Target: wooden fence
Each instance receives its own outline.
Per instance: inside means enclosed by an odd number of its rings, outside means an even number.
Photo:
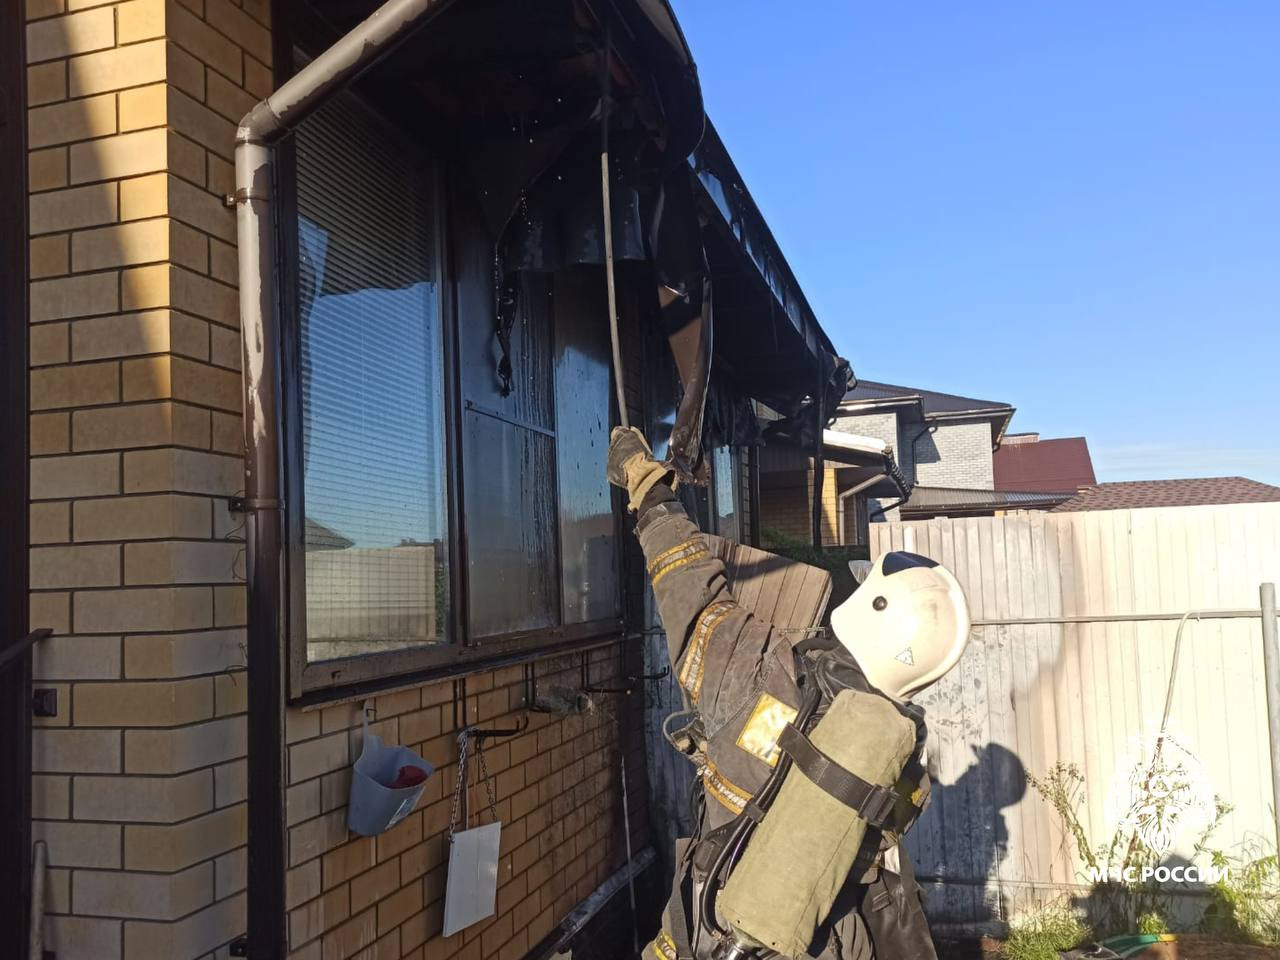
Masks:
[[[324,659],[382,651],[437,640],[436,579],[437,548],[432,544],[406,544],[390,547],[311,550],[306,553],[307,601],[307,632],[310,658]]]
[[[930,761],[935,773],[934,804],[908,838],[908,848],[929,894],[929,911],[936,924],[998,931],[1005,921],[1045,901],[1066,898],[1089,907],[1096,891],[1056,813],[1027,782],[1027,773],[1041,778],[1059,762],[1075,765],[1084,779],[1079,816],[1092,848],[1111,838],[1126,810],[1126,778],[1160,727],[1178,618],[1189,610],[1257,609],[1259,582],[1280,580],[1280,503],[1025,515],[871,524],[871,555],[902,548],[929,556],[951,568],[965,589],[975,624],[969,647],[957,668],[922,697],[931,728]],[[1234,807],[1209,838],[1208,847],[1240,855],[1249,847],[1275,850],[1259,617],[1189,619],[1173,694],[1169,728],[1209,789]],[[1195,853],[1196,810],[1184,816],[1167,862],[1206,865],[1208,855]],[[1188,885],[1176,897],[1179,914],[1203,909],[1204,886]]]

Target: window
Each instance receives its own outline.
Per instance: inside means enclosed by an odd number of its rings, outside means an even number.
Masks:
[[[520,311],[512,331],[510,356],[514,372],[512,391],[503,397],[494,372],[492,322],[465,324],[462,331],[464,411],[463,446],[467,540],[470,630],[475,637],[508,634],[554,626],[559,619],[555,481],[555,431],[552,389],[554,320],[549,291],[540,278],[526,278],[520,291]]]
[[[301,419],[306,661],[311,662],[433,645],[450,639],[442,323],[439,300],[432,173],[352,96],[343,94],[302,125],[296,133],[297,207],[297,317]]]
[[[469,621],[472,638],[492,637],[615,618],[619,611],[616,528],[612,494],[603,471],[610,427],[611,386],[607,314],[600,274],[590,270],[564,270],[552,275],[525,275],[511,341],[514,389],[503,397],[493,372],[491,330],[481,325],[461,330],[464,367],[464,468],[469,577]]]
[[[448,246],[441,241],[437,171],[430,159],[352,94],[342,94],[300,126],[295,137],[296,245],[292,350],[287,375],[291,401],[289,498],[291,693],[319,698],[324,689],[473,662],[618,630],[621,605],[615,494],[604,476],[613,400],[605,288],[599,269],[571,268],[552,274],[524,275],[510,351],[514,388],[504,395],[497,377],[492,301],[492,242],[467,202],[469,183],[453,192]]]
[[[566,271],[556,275],[554,293],[556,324],[556,357],[555,364],[558,484],[560,497],[560,545],[562,568],[562,607],[564,624],[588,623],[618,616],[620,606],[616,525],[613,510],[613,494],[604,470],[611,429],[612,378],[607,299],[598,271]]]
[[[715,532],[722,537],[739,542],[743,541],[741,499],[741,485],[738,454],[732,447],[722,446],[713,451],[711,464],[715,509]]]

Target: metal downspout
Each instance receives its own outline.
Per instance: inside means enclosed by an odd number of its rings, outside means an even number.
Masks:
[[[272,145],[355,77],[393,49],[430,16],[448,5],[449,0],[390,0],[247,113],[236,131],[235,157],[237,230],[244,396],[246,535],[248,598],[248,673],[249,721],[248,752],[248,955],[255,960],[278,960],[287,952],[285,893],[286,864],[284,711],[287,678],[282,537],[281,415],[275,226],[272,210]]]
[[[869,488],[887,477],[887,473],[880,473],[861,482],[837,495],[839,531],[840,538],[839,545],[848,546],[846,519],[846,501]]]
[[[917,482],[915,478],[917,473],[916,466],[917,461],[915,449],[918,441],[925,433],[931,431],[931,425],[926,421],[920,430],[909,440],[908,447],[912,461],[913,480],[910,485],[913,490]],[[879,517],[885,516],[888,511],[899,508],[909,500],[911,491],[909,490],[904,495],[894,502],[880,506],[869,514],[869,521],[873,521]]]

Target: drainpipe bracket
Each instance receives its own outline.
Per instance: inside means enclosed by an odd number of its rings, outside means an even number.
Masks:
[[[281,510],[284,505],[282,500],[269,498],[251,498],[234,496],[228,498],[228,511],[234,513],[247,513],[251,511],[266,510]]]
[[[270,202],[270,197],[267,193],[255,192],[246,188],[236,189],[235,194],[226,194],[223,199],[224,205],[228,207],[233,207],[239,204],[255,200],[265,202]]]

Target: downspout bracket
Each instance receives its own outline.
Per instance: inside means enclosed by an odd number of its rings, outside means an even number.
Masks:
[[[264,202],[269,202],[271,198],[267,193],[262,193],[254,192],[248,188],[240,188],[233,194],[228,194],[224,196],[223,201],[226,207],[233,207],[238,204],[256,200]]]

